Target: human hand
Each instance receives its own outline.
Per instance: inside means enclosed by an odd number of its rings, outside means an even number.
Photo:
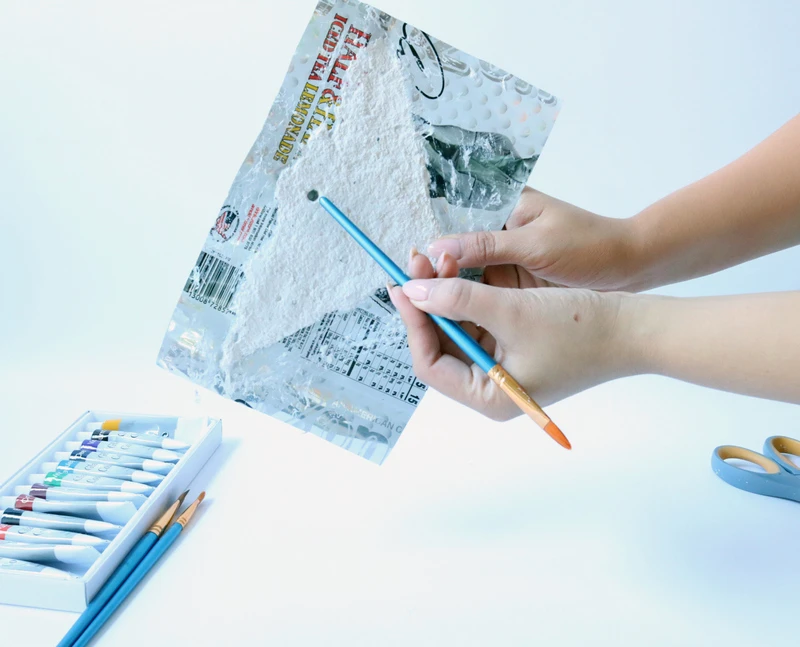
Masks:
[[[635,223],[633,219],[616,219],[599,216],[526,187],[504,231],[483,231],[449,236],[435,241],[428,250],[432,257],[438,257],[445,251],[455,260],[460,268],[487,267],[487,278],[491,284],[519,288],[563,286],[599,290],[630,290],[635,288],[637,265]]]
[[[463,323],[464,328],[543,406],[610,379],[632,373],[634,364],[631,349],[626,346],[623,313],[627,295],[619,293],[598,293],[587,290],[551,288],[515,290],[455,278],[459,265],[446,253],[440,258],[435,271],[427,257],[412,252],[408,274],[414,279],[404,286],[389,288],[389,295],[405,324],[415,372],[419,378],[440,392],[496,420],[506,420],[520,415],[520,411],[486,374],[469,360],[425,313],[437,314]]]

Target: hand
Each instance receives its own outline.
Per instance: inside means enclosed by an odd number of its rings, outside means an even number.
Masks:
[[[630,219],[616,219],[599,216],[526,187],[516,208],[507,222],[505,231],[485,231],[449,236],[434,242],[427,251],[436,259],[445,251],[463,268],[487,267],[489,282],[495,285],[523,288],[560,286],[604,290],[629,290],[635,281],[634,275],[636,265],[634,220]]]
[[[544,406],[604,381],[630,373],[632,364],[627,352],[623,352],[625,333],[618,326],[619,317],[626,295],[618,293],[598,293],[587,290],[550,288],[515,290],[455,278],[458,268],[456,261],[445,253],[437,263],[438,275],[427,257],[412,252],[409,273],[413,279],[404,286],[389,288],[389,295],[405,323],[415,372],[419,378],[442,393],[496,420],[507,420],[522,413],[484,372],[470,361],[425,313],[432,313],[463,322],[466,330],[503,365],[540,405]]]

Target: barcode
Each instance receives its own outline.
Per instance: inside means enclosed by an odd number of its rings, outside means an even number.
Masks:
[[[237,289],[245,274],[239,268],[202,251],[185,285],[184,290],[191,298],[223,312],[232,313],[230,305]]]

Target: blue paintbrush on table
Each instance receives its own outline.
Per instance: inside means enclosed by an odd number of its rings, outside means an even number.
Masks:
[[[104,606],[125,581],[150,550],[166,527],[170,524],[188,492],[182,494],[147,532],[142,537],[126,556],[119,566],[90,603],[62,640],[58,643],[57,647],[70,647],[101,611]]]
[[[137,543],[62,640],[57,647],[82,647],[88,644],[91,640],[174,542],[189,522],[205,496],[205,491],[172,523],[188,491],[187,491],[170,507]]]

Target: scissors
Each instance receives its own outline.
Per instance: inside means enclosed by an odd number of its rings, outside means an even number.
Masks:
[[[752,493],[800,502],[800,467],[788,459],[784,454],[800,455],[800,441],[782,436],[772,436],[764,442],[763,454],[737,446],[727,445],[717,447],[712,454],[711,462],[713,470],[722,480],[735,487]],[[765,473],[749,471],[725,461],[730,458],[743,460],[755,464],[763,469]]]

